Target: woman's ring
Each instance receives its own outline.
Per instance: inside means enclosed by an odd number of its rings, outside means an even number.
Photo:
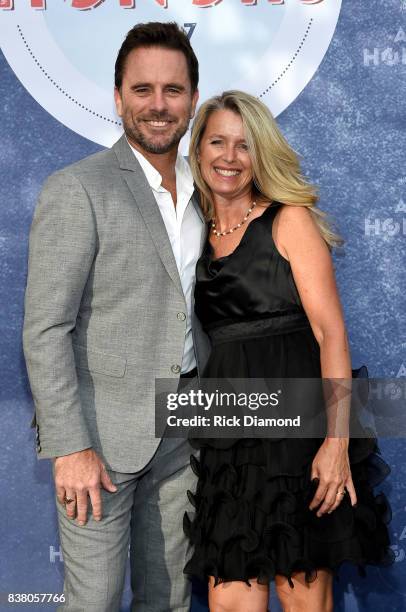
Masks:
[[[336,495],[336,496],[341,495],[345,495],[345,490],[341,490],[343,491],[338,491]]]
[[[64,503],[67,504],[73,503],[75,500],[76,499],[69,498],[65,498]]]

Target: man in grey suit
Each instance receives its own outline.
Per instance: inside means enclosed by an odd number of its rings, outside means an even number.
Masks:
[[[154,438],[154,378],[192,377],[204,365],[205,339],[193,317],[192,292],[195,265],[204,239],[205,223],[193,195],[193,181],[188,166],[178,151],[178,143],[186,131],[197,104],[198,64],[186,34],[175,24],[138,24],[129,32],[119,52],[115,70],[115,103],[126,132],[111,149],[95,154],[51,176],[42,190],[31,229],[24,337],[24,349],[36,411],[37,451],[40,458],[53,458],[60,534],[65,566],[65,611],[112,612],[119,611],[129,544],[134,611],[189,610],[190,588],[183,575],[187,546],[181,523],[186,504],[186,490],[194,485],[188,461],[190,450],[186,440]]]

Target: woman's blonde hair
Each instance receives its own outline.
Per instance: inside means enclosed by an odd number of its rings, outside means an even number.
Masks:
[[[281,133],[269,109],[255,97],[242,91],[230,90],[209,99],[201,106],[196,115],[192,129],[189,153],[189,160],[194,178],[201,197],[201,206],[207,220],[213,219],[213,200],[211,191],[201,173],[198,159],[200,143],[211,114],[219,110],[231,110],[241,117],[252,165],[254,198],[258,201],[268,202],[277,201],[288,205],[305,206],[310,210],[323,238],[329,246],[339,246],[344,242],[331,228],[326,214],[316,207],[318,199],[315,188],[302,176],[298,158]]]

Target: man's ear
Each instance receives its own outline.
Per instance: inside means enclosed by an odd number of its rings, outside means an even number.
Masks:
[[[114,97],[117,113],[121,118],[122,116],[122,105],[123,107],[122,101],[121,94],[120,90],[116,87],[114,89]]]
[[[196,108],[199,98],[199,91],[197,90],[193,93],[192,98],[192,100],[191,119],[194,117]]]

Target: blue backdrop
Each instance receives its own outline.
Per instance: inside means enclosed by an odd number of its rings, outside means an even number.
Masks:
[[[346,242],[345,250],[335,257],[337,276],[349,333],[354,367],[366,362],[372,377],[406,376],[405,360],[404,249],[406,230],[406,177],[403,162],[406,150],[405,137],[406,0],[344,0],[341,14],[331,46],[314,78],[292,105],[277,120],[292,146],[303,156],[305,172],[320,187],[321,207],[332,214]],[[49,461],[36,461],[34,434],[29,428],[32,404],[22,353],[21,336],[27,253],[27,238],[37,195],[45,178],[55,170],[99,150],[99,146],[79,136],[56,121],[35,102],[21,85],[1,54],[0,59],[1,78],[0,83],[2,113],[0,151],[2,169],[0,219],[1,288],[0,325],[1,386],[0,475],[0,592],[62,592],[63,567],[58,540]],[[344,567],[335,588],[336,609],[357,612],[384,609],[388,612],[406,611],[405,559],[406,539],[406,444],[399,440],[380,440],[381,452],[393,471],[380,489],[388,495],[393,509],[391,535],[397,562],[389,569],[371,568],[364,580],[350,567]],[[203,596],[196,588],[193,603],[193,612],[206,610]],[[129,610],[129,591],[127,586],[121,610]],[[273,595],[270,609],[280,610]],[[19,608],[30,610],[42,608],[32,605]]]

